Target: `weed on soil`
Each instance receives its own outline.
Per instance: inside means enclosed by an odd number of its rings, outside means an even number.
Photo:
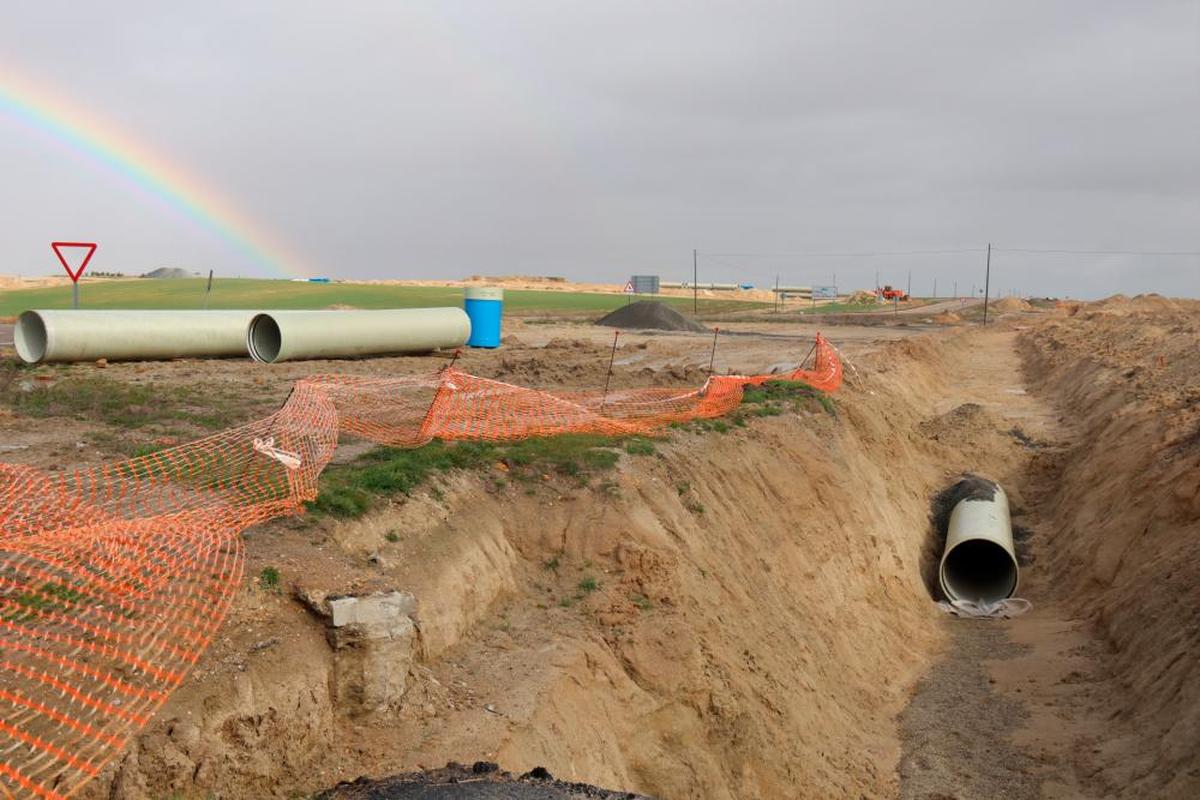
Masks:
[[[319,496],[308,506],[311,510],[343,518],[357,517],[365,513],[380,499],[401,494],[410,494],[435,474],[447,471],[481,469],[499,465],[516,481],[530,484],[544,481],[550,475],[564,476],[585,482],[588,476],[614,468],[620,458],[621,439],[587,434],[566,434],[558,436],[528,439],[511,443],[465,442],[435,442],[413,449],[381,448],[370,451],[348,465],[330,468],[322,475]]]

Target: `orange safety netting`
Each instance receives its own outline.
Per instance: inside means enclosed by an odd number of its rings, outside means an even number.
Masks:
[[[0,787],[11,795],[53,798],[73,794],[124,748],[187,675],[221,625],[242,574],[242,530],[275,516],[296,513],[317,496],[317,481],[343,432],[392,446],[415,447],[433,440],[508,440],[573,432],[617,435],[653,432],[672,422],[721,416],[739,406],[745,385],[781,379],[801,380],[828,392],[840,386],[843,368],[834,348],[818,334],[813,369],[775,375],[710,377],[699,390],[635,389],[601,392],[542,392],[447,369],[430,376],[391,378],[319,376],[297,382],[285,404],[274,415],[191,443],[114,464],[57,474],[0,463]]]

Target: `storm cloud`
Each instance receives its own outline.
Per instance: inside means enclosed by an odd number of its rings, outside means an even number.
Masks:
[[[985,245],[993,242],[994,289],[1094,297],[1120,291],[1200,295],[1200,257],[1135,253],[1200,251],[1200,2],[633,2],[329,3],[299,2],[172,4],[142,2],[10,4],[0,31],[0,95],[16,81],[42,88],[86,118],[108,123],[227,200],[234,226],[283,243],[285,270],[343,277],[457,278],[470,274],[532,273],[617,281],[637,272],[687,279],[696,248],[704,280],[838,284],[845,290],[883,281],[944,294],[982,284]],[[54,270],[50,239],[100,240],[94,268],[136,273],[167,264],[232,275],[278,275],[273,266],[109,164],[0,104],[0,272],[40,274]],[[1024,253],[1017,250],[1104,251],[1095,253]]]

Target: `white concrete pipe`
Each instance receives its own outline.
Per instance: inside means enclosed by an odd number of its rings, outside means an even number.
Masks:
[[[1016,591],[1019,579],[1019,567],[1014,548],[1011,521],[1007,497],[1002,488],[993,482],[980,480],[966,497],[956,504],[950,515],[944,552],[939,569],[939,581],[943,593],[948,600],[985,601],[992,602],[1012,597]]]
[[[255,314],[243,334],[243,346],[256,361],[269,363],[301,359],[335,358],[426,351],[465,345],[471,330],[469,318],[460,307],[387,310],[313,311],[273,311]]]
[[[217,357],[246,355],[245,330],[255,312],[246,310],[232,311],[170,310],[29,310],[19,316],[14,332],[14,344],[19,357],[27,363],[108,360],[158,360],[185,357]]]

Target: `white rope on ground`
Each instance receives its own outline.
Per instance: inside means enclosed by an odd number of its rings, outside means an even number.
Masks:
[[[1010,598],[997,601],[977,601],[963,600],[943,601],[936,604],[944,611],[955,616],[973,618],[1002,619],[1010,619],[1024,614],[1032,609],[1032,602],[1021,598]]]

